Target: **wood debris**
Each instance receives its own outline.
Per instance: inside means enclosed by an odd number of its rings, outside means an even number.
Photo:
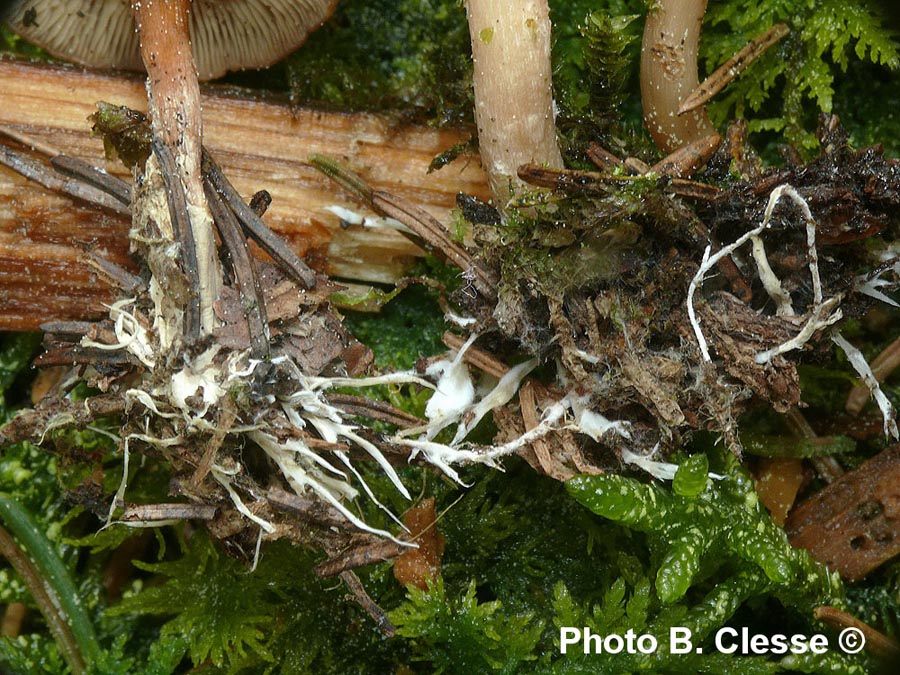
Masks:
[[[785,528],[793,545],[808,549],[815,557],[849,581],[856,581],[900,553],[900,446],[894,445],[843,476],[794,508],[785,524]]]

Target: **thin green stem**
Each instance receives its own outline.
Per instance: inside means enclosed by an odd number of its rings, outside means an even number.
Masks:
[[[76,675],[85,672],[85,668],[96,661],[101,652],[93,626],[81,603],[75,584],[60,557],[27,511],[6,495],[0,493],[0,518],[10,530],[0,527],[0,551],[10,562],[23,578],[46,620],[65,658]]]
[[[359,176],[340,162],[330,157],[317,153],[309,156],[308,160],[310,164],[346,189],[358,195],[370,203],[373,198],[373,189]]]

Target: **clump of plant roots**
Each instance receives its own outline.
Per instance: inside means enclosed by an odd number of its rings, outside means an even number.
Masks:
[[[715,144],[704,169],[690,181],[671,169],[685,157],[675,155],[640,175],[609,152],[594,150],[600,170],[592,172],[522,166],[519,177],[543,189],[520,197],[521,210],[500,223],[473,222],[482,264],[500,279],[496,304],[469,303],[471,312],[495,331],[483,344],[495,353],[515,347],[555,365],[555,380],[529,400],[531,418],[544,421],[554,416],[560,433],[544,440],[542,469],[563,479],[587,468],[615,466],[614,455],[665,476],[667,472],[648,457],[680,447],[686,435],[700,429],[718,433],[736,455],[743,450],[734,420],[753,403],[762,401],[783,413],[803,405],[796,364],[828,360],[836,343],[863,377],[869,370],[861,354],[839,333],[842,319],[859,316],[875,302],[894,303],[882,291],[896,286],[900,269],[894,243],[897,228],[898,164],[883,157],[879,147],[854,150],[835,117],[823,119],[819,131],[821,152],[809,162],[761,171],[744,156],[739,124],[723,145]],[[872,377],[868,377],[888,435],[897,437],[894,412]],[[512,438],[523,430],[519,415],[500,416],[503,437]]]

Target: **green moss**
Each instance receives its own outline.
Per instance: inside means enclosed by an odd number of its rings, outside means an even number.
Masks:
[[[428,290],[420,286],[411,286],[385,306],[377,314],[345,312],[345,324],[353,335],[374,350],[376,362],[380,367],[393,367],[399,369],[410,369],[419,358],[439,353],[443,348],[440,338],[445,328],[439,308]]]
[[[334,17],[285,63],[286,79],[293,101],[298,104],[315,103],[356,110],[413,109],[428,118],[443,122],[471,121],[471,72],[468,29],[463,8],[454,0],[347,0],[340,4]]]
[[[812,133],[818,112],[832,112],[837,74],[847,70],[852,61],[868,61],[889,70],[896,70],[900,64],[896,38],[882,23],[870,4],[862,0],[825,0],[797,2],[790,0],[772,0],[762,3],[746,0],[730,0],[711,5],[707,14],[701,47],[701,55],[709,72],[729,58],[753,37],[778,22],[787,23],[792,31],[790,36],[755,63],[710,104],[709,111],[714,122],[720,125],[735,117],[748,118],[751,132],[772,131],[783,133],[787,139],[798,147],[813,148],[817,143]]]
[[[637,20],[642,11],[641,3],[615,3],[607,10],[598,10],[595,3],[555,3],[552,14],[555,24],[553,55],[554,65],[554,86],[559,113],[556,124],[568,162],[588,168],[593,166],[584,154],[589,144],[598,142],[608,147],[615,147],[613,136],[629,125],[640,124],[639,102],[628,96],[629,85],[635,84],[636,66],[639,57],[641,22]]]
[[[0,22],[0,51],[4,51],[12,53],[19,56],[41,61],[48,61],[52,60],[46,52],[28,43],[24,40],[10,31],[6,25]]]
[[[816,629],[807,612],[814,604],[837,602],[896,636],[899,629],[897,565],[846,591],[802,553],[791,550],[758,504],[747,476],[731,458],[710,454],[723,480],[708,480],[702,452],[684,461],[671,490],[619,475],[577,480],[571,488],[599,517],[569,498],[564,488],[512,459],[503,474],[472,467],[461,473],[474,486],[467,491],[415,466],[402,471],[407,484],[436,497],[447,542],[442,576],[428,592],[405,592],[382,564],[361,572],[367,591],[400,625],[400,638],[385,640],[336,582],[318,580],[311,571],[318,555],[283,542],[264,547],[260,566],[253,574],[198,532],[163,528],[126,586],[126,600],[106,614],[100,588],[105,568],[131,533],[119,527],[88,538],[100,522],[65,502],[64,491],[85,501],[85,486],[97,487],[95,507],[105,506],[120,477],[120,458],[97,434],[68,435],[71,462],[64,465],[31,445],[4,448],[0,463],[0,489],[13,494],[34,513],[78,583],[104,648],[97,673],[243,672],[391,673],[406,665],[449,672],[670,672],[768,673],[783,669],[853,673],[864,662],[830,654],[821,662],[799,659],[781,664],[762,657],[727,657],[715,654],[585,657],[559,654],[559,626],[590,626],[597,634],[635,629],[663,637],[670,626],[687,625],[705,643],[721,625],[790,625],[807,634]],[[745,113],[760,136],[768,128],[803,144],[819,110],[834,106],[864,142],[900,138],[889,74],[896,60],[896,45],[863,2],[726,1],[712,4],[702,44],[706,68],[717,65],[775,20],[791,21],[795,34],[721,94],[711,108],[717,123]],[[359,109],[398,107],[441,121],[470,120],[468,35],[463,10],[455,0],[347,0],[324,30],[264,81],[247,74],[241,82],[290,88],[295,100]],[[553,2],[555,75],[565,145],[575,162],[589,139],[615,143],[617,152],[637,154],[647,146],[629,134],[640,118],[635,76],[640,20],[622,23],[647,9],[644,0]],[[555,292],[613,277],[649,256],[634,244],[649,209],[653,226],[665,232],[664,198],[647,179],[623,189],[556,202],[542,209],[540,222],[513,217],[489,234],[508,270],[523,270]],[[385,367],[408,368],[420,357],[440,352],[443,324],[433,290],[413,285],[374,315],[348,313],[347,323]],[[0,642],[0,658],[11,672],[63,672],[62,661],[37,620],[19,642]],[[854,377],[848,368],[831,364],[803,367],[804,399],[817,411],[838,411]],[[28,337],[0,343],[0,381],[7,406],[26,403],[27,365],[37,338]],[[128,496],[149,503],[167,499],[169,476],[158,462],[133,467]],[[404,408],[421,413],[426,396],[404,389],[386,389],[380,394]],[[23,585],[5,568],[0,570],[0,600],[28,600]],[[429,261],[413,272],[441,280],[449,289],[460,283],[456,271]],[[406,506],[373,470],[365,477],[397,512]],[[580,216],[591,210],[605,212],[604,231]],[[880,338],[864,335],[870,355]],[[773,439],[762,439],[768,453],[780,447]],[[828,452],[846,449],[844,438]]]
[[[452,599],[447,597],[442,579],[439,579],[425,591],[410,587],[408,601],[389,616],[396,625],[400,636],[414,640],[437,673],[493,672],[506,673],[520,672],[523,662],[537,659],[533,652],[540,637],[543,627],[529,612],[519,613],[502,612],[502,603],[498,601],[478,602],[476,584],[474,579],[461,597]]]

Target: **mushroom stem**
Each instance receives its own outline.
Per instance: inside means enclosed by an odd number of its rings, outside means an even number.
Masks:
[[[197,280],[191,280],[197,284],[196,291],[199,297],[200,335],[210,334],[215,326],[213,304],[218,296],[220,283],[212,218],[204,193],[201,176],[201,126],[199,86],[192,51],[189,30],[191,0],[131,0],[140,40],[141,55],[148,74],[147,83],[153,136],[172,151],[179,180],[183,184],[190,220],[190,228],[196,253]]]
[[[474,67],[475,109],[481,158],[488,176],[493,195],[501,208],[506,204],[512,191],[525,185],[517,177],[518,166],[525,164],[536,164],[562,169],[562,158],[557,144],[551,84],[550,37],[551,27],[547,0],[466,0]]]
[[[648,11],[643,35],[640,76],[644,121],[657,147],[669,154],[683,145],[713,134],[715,130],[702,108],[680,115],[678,111],[684,101],[698,86],[697,54],[701,25],[707,4],[707,0],[658,0]]]

